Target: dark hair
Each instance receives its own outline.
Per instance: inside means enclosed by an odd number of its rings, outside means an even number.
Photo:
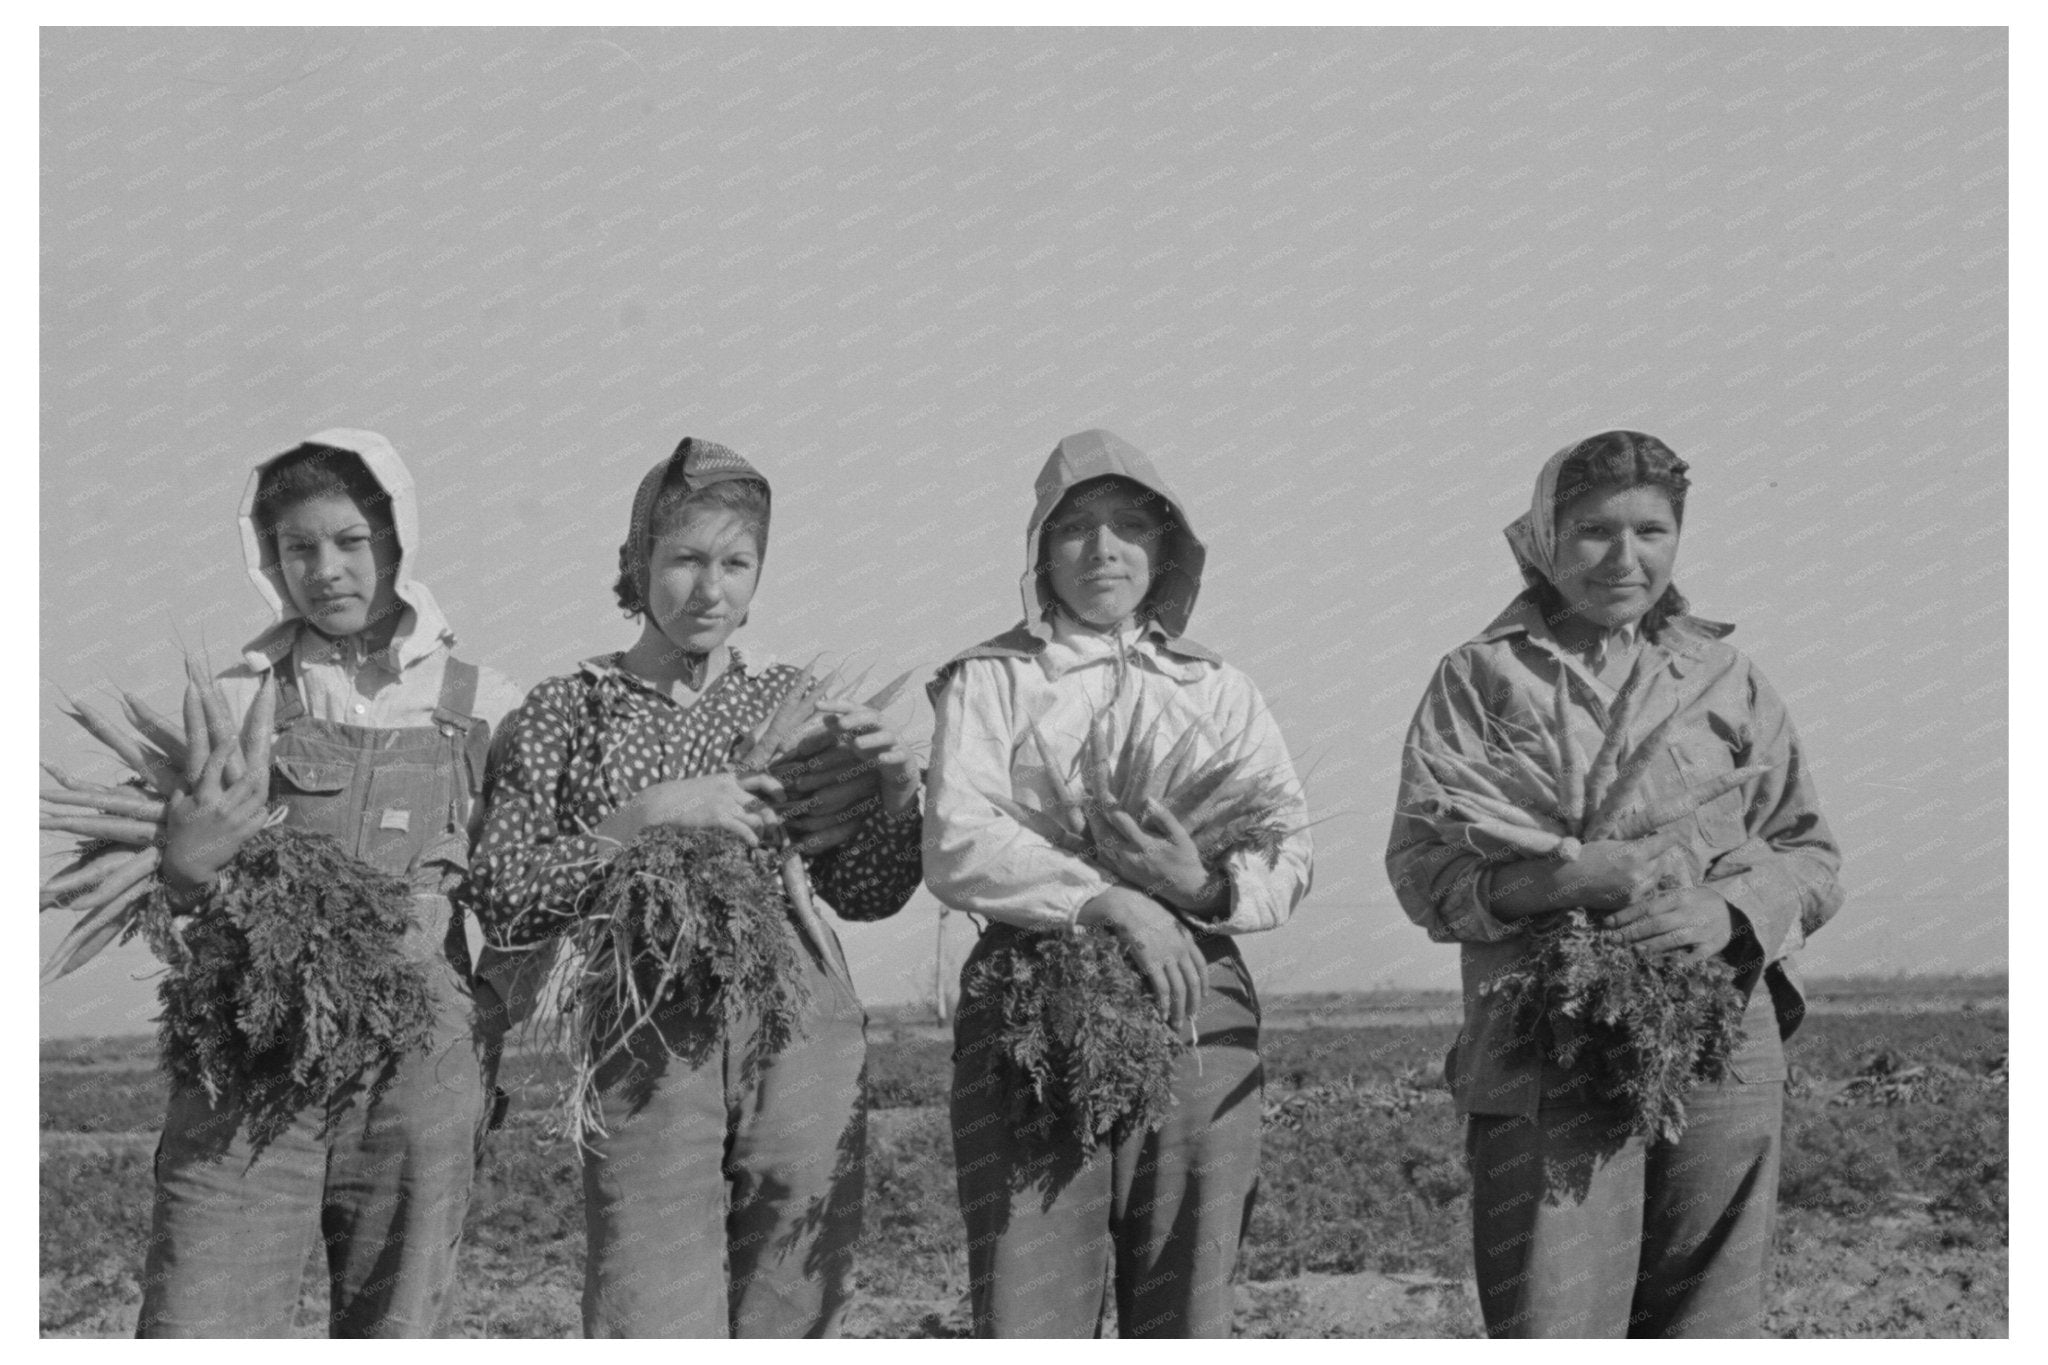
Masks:
[[[769,526],[770,504],[767,486],[755,478],[725,479],[690,490],[679,484],[665,489],[658,495],[650,512],[647,536],[649,547],[682,524],[691,515],[707,509],[723,509],[735,513],[754,539],[757,553],[764,558]],[[644,614],[646,607],[642,586],[635,576],[622,546],[620,571],[612,589],[622,611],[632,618]]]
[[[390,519],[390,494],[374,477],[359,455],[346,449],[308,442],[297,446],[269,463],[260,478],[251,513],[260,534],[273,535],[278,522],[290,511],[306,501],[337,496],[353,500],[367,516],[388,526]]]
[[[1591,493],[1651,486],[1667,495],[1675,521],[1682,527],[1690,467],[1659,439],[1636,431],[1614,430],[1589,437],[1577,444],[1559,467],[1551,511],[1555,525],[1571,503]],[[1525,566],[1522,573],[1529,586],[1521,596],[1535,605],[1553,626],[1572,611],[1557,588],[1537,571]],[[1671,618],[1685,614],[1691,607],[1673,582],[1643,616],[1639,624],[1646,638],[1656,640]]]
[[[1076,483],[1057,502],[1040,527],[1034,565],[1035,586],[1043,615],[1049,615],[1059,600],[1050,583],[1050,559],[1046,535],[1055,519],[1072,503],[1086,500],[1086,495],[1118,488],[1155,505],[1163,525],[1153,544],[1160,547],[1176,547],[1184,542],[1185,530],[1170,501],[1156,490],[1135,479],[1120,475],[1102,475]],[[1167,559],[1155,550],[1152,556],[1150,585],[1134,614],[1139,621],[1149,621],[1154,613]]]

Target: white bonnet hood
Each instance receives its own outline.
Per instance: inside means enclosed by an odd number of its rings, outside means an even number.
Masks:
[[[1049,605],[1041,595],[1037,570],[1043,526],[1069,491],[1090,480],[1114,475],[1137,484],[1160,497],[1177,521],[1154,567],[1153,620],[1170,640],[1184,635],[1199,591],[1207,551],[1193,531],[1183,506],[1145,454],[1111,432],[1093,428],[1060,440],[1036,479],[1034,505],[1025,534],[1025,570],[1019,583],[1028,625],[1042,619]]]
[[[388,496],[396,549],[395,593],[403,609],[394,643],[402,663],[430,652],[445,640],[453,641],[445,619],[425,585],[413,577],[418,543],[417,500],[412,476],[388,440],[376,432],[336,427],[315,433],[300,443],[333,447],[357,455],[371,477]],[[276,559],[274,540],[260,533],[254,514],[257,492],[266,469],[297,446],[263,456],[255,464],[246,483],[237,518],[248,574],[278,621],[244,649],[252,665],[268,667],[298,632],[285,629],[302,618],[288,593]]]

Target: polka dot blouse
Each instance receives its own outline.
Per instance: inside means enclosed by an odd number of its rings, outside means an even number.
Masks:
[[[738,649],[731,649],[728,667],[693,705],[680,704],[624,669],[617,654],[583,662],[574,673],[542,682],[504,723],[497,736],[485,788],[486,819],[473,862],[469,895],[491,941],[507,947],[537,942],[572,926],[585,892],[594,888],[621,845],[588,833],[640,790],[660,781],[699,776],[726,768],[734,739],[764,722],[800,671],[786,664],[752,672]],[[805,860],[814,888],[844,919],[880,919],[901,910],[921,881],[921,814],[914,808],[893,819],[877,808],[846,842]]]

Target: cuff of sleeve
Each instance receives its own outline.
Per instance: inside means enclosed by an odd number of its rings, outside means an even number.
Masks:
[[[912,833],[921,841],[924,821],[920,804],[916,801],[903,815],[891,815],[879,801],[864,815],[845,842],[806,858],[830,858],[844,850],[855,847],[871,847],[900,841],[904,835]]]
[[[1229,935],[1242,935],[1277,927],[1277,921],[1263,911],[1255,870],[1246,862],[1246,854],[1232,854],[1220,870],[1225,884],[1227,900],[1205,927],[1214,932]]]
[[[914,797],[908,808],[901,814],[890,814],[885,804],[879,804],[866,823],[867,827],[884,834],[899,835],[908,828],[916,828],[921,835],[924,817],[921,799]]]
[[[1747,874],[1730,879],[1705,882],[1704,887],[1722,897],[1746,925],[1749,933],[1761,951],[1761,960],[1765,963],[1776,961],[1788,951],[1787,940],[1796,919],[1797,911],[1785,912],[1776,910],[1751,882]]]
[[[1077,933],[1079,913],[1098,892],[1059,888],[1028,908],[996,907],[980,904],[965,907],[947,903],[948,909],[1030,933]]]
[[[1062,903],[1055,906],[1058,918],[1056,923],[1046,927],[1072,932],[1077,931],[1079,915],[1092,900],[1103,891],[1109,889],[1110,883],[1105,883],[1099,888],[1077,888],[1058,898]]]
[[[149,893],[154,907],[172,915],[187,914],[206,902],[218,888],[219,878],[188,892],[181,893],[173,889],[159,875]]]
[[[1456,930],[1456,937],[1463,941],[1493,942],[1513,937],[1520,932],[1520,925],[1495,917],[1490,910],[1490,890],[1497,865],[1489,862],[1478,865],[1468,879],[1453,887],[1443,906],[1445,920]]]

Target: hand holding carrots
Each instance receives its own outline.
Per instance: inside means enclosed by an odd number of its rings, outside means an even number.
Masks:
[[[1637,839],[1596,840],[1583,845],[1578,855],[1557,868],[1557,879],[1566,904],[1593,909],[1620,909],[1651,893],[1661,878],[1677,873],[1672,855],[1685,856],[1679,841],[1666,834]]]
[[[1160,1013],[1177,1035],[1187,1030],[1197,1016],[1206,991],[1206,963],[1192,933],[1166,908],[1148,896],[1127,887],[1113,886],[1084,904],[1078,918],[1082,925],[1104,925],[1111,929],[1125,946],[1152,991]]]
[[[267,816],[268,770],[248,769],[237,782],[223,783],[228,750],[224,748],[210,758],[193,790],[174,792],[167,802],[166,832],[160,875],[173,894],[188,895],[208,885],[233,858],[247,840],[264,827]]]
[[[43,766],[58,785],[41,793],[52,808],[39,821],[44,830],[75,835],[87,841],[75,862],[42,885],[39,908],[65,907],[83,914],[44,967],[45,982],[77,969],[134,926],[143,898],[159,883],[186,894],[208,882],[264,823],[277,692],[272,680],[265,678],[239,734],[219,690],[189,660],[183,727],[157,714],[138,698],[123,693],[122,708],[133,734],[85,703],[73,701],[69,714],[133,773],[130,783],[116,787],[82,781],[49,764]]]
[[[1097,855],[1117,876],[1138,889],[1187,911],[1212,909],[1211,874],[1193,839],[1168,808],[1155,798],[1146,799],[1144,825],[1122,810],[1090,813],[1089,824]]]
[[[794,799],[780,811],[800,853],[810,856],[850,839],[877,797],[890,815],[902,815],[914,805],[921,781],[915,755],[872,704],[828,696],[816,702],[817,724],[771,769]]]
[[[1734,936],[1734,910],[1722,896],[1708,888],[1693,886],[1659,892],[1627,906],[1605,920],[1605,924],[1646,952],[1682,954],[1697,958],[1707,958],[1723,950]]]
[[[167,796],[161,877],[174,894],[187,895],[209,884],[268,819],[269,758],[274,714],[274,687],[267,678],[239,733],[219,691],[190,668],[185,702],[186,738],[183,757],[184,786]]]
[[[790,820],[793,831],[814,832],[831,826],[844,812],[863,807],[878,795],[880,785],[875,766],[858,751],[841,743],[839,735],[826,725],[820,715],[789,750],[775,760],[768,771],[780,781],[790,800],[780,813]]]
[[[779,820],[770,803],[783,797],[783,787],[769,774],[723,771],[693,778],[662,781],[643,789],[604,820],[593,832],[626,843],[651,826],[664,825],[686,829],[719,829],[735,835],[752,847],[758,847],[779,829]]]
[[[842,750],[855,756],[878,777],[880,792],[890,814],[901,815],[913,805],[922,782],[915,755],[874,705],[857,703],[849,699],[826,699],[818,704],[828,733],[834,736]]]

